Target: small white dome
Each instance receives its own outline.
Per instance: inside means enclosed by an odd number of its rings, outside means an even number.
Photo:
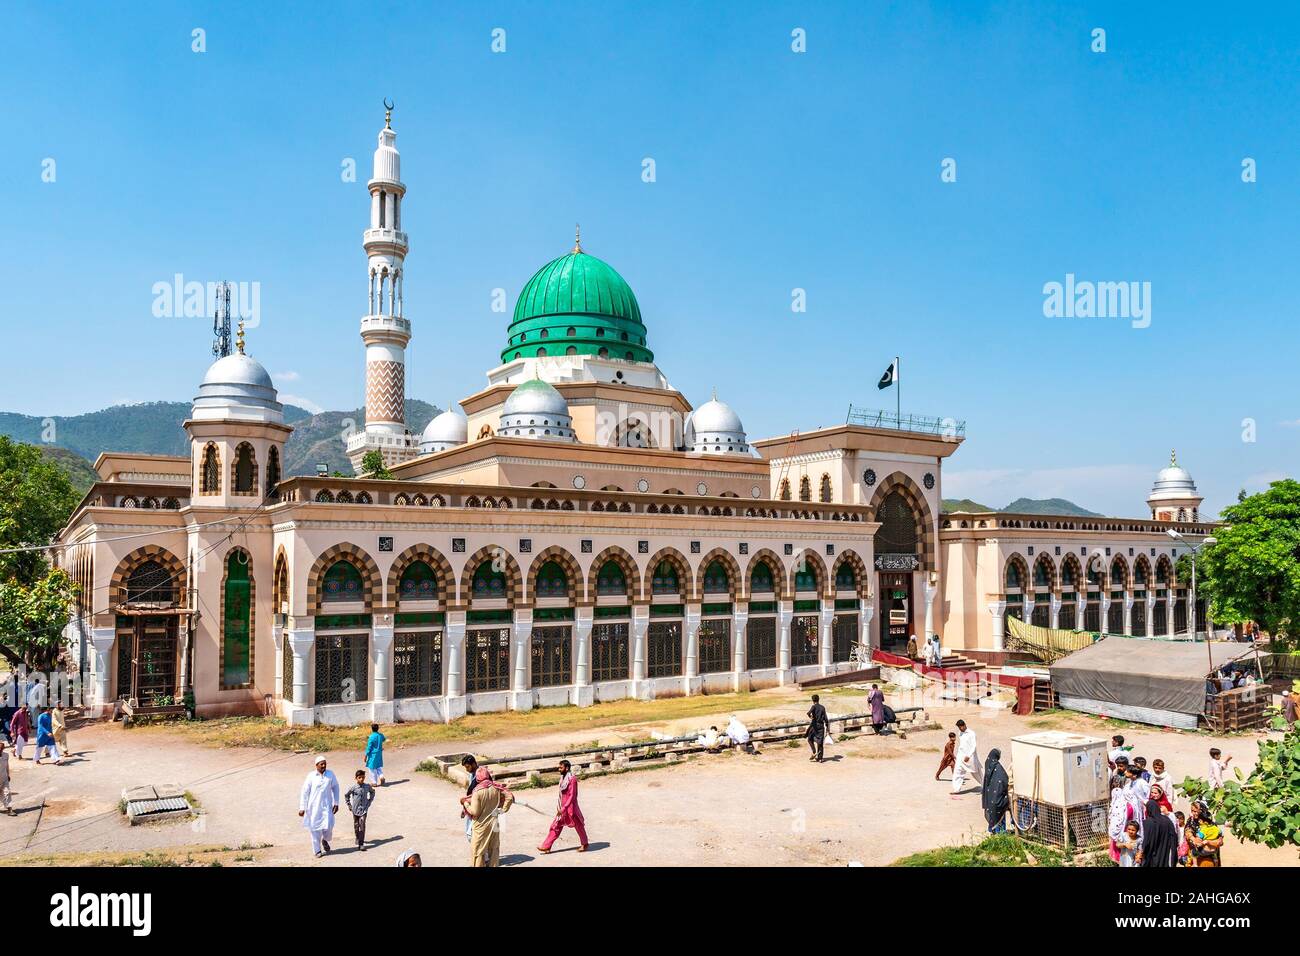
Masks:
[[[690,425],[696,433],[709,432],[744,432],[744,428],[737,414],[725,403],[719,401],[715,398],[703,404],[690,415]]]
[[[1148,499],[1151,502],[1185,500],[1199,497],[1195,483],[1190,474],[1176,462],[1176,457],[1171,453],[1170,465],[1159,472]]]
[[[562,395],[551,385],[539,379],[531,379],[517,386],[504,403],[496,432],[500,437],[572,442],[576,440],[568,407]]]
[[[699,453],[724,454],[750,454],[751,450],[748,445],[743,425],[737,414],[726,403],[718,401],[715,397],[690,413],[684,427],[685,444],[689,450]]]
[[[505,402],[502,415],[533,414],[543,414],[569,416],[569,409],[563,397],[552,385],[539,379],[532,379],[524,382],[515,388]]]
[[[420,450],[426,453],[435,452],[466,443],[468,439],[468,419],[463,413],[454,409],[449,409],[434,417],[425,428],[420,439]]]
[[[270,375],[263,366],[251,357],[240,351],[219,359],[209,367],[193,403],[191,417],[196,420],[218,420],[235,419],[265,422],[283,423],[283,408]]]
[[[240,352],[237,352],[216,360],[209,368],[203,379],[203,384],[238,384],[273,388],[273,383],[271,377],[264,367],[252,357]]]

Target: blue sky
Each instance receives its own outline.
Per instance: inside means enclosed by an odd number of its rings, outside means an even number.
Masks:
[[[904,409],[967,420],[967,442],[945,467],[945,492],[1000,506],[1016,496],[1063,496],[1108,514],[1140,514],[1151,478],[1175,446],[1213,509],[1296,469],[1300,414],[1295,398],[1294,249],[1298,16],[1276,11],[1261,21],[1224,6],[1049,3],[639,4],[608,3],[385,4],[381,21],[356,4],[10,3],[0,9],[0,208],[6,210],[0,288],[8,361],[0,381],[0,410],[69,415],[118,402],[190,398],[211,356],[208,320],[154,318],[152,284],[172,278],[260,282],[262,319],[249,344],[287,394],[329,409],[362,403],[365,185],[385,95],[395,99],[411,248],[405,302],[414,326],[407,394],[442,404],[478,390],[503,343],[508,316],[490,310],[493,288],[515,293],[539,265],[568,250],[578,220],[587,250],[616,266],[637,293],[660,368],[697,405],[715,385],[756,438],[843,421],[849,403],[894,406],[874,382],[895,354],[902,354]],[[1126,318],[1045,318],[1042,286],[1070,273],[1087,280],[1151,282],[1151,326],[1136,330]],[[341,182],[341,163],[351,156],[362,170],[356,183]],[[791,289],[806,289],[807,313],[791,313]],[[792,29],[806,29],[807,53],[791,52]],[[1258,182],[1241,182],[1243,158],[1257,161]],[[941,161],[956,160],[957,182],[940,182]],[[506,29],[506,53],[491,52],[492,29]],[[206,30],[206,53],[191,52],[192,29]],[[643,158],[655,159],[657,182],[641,182]],[[1096,27],[1106,29],[1106,53],[1090,50]],[[1255,420],[1257,441],[1242,442],[1244,418]],[[53,158],[56,181],[42,182],[42,162]]]

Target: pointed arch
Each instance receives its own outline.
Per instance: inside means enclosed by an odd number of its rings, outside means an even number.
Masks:
[[[1108,588],[1115,588],[1131,592],[1131,577],[1128,563],[1122,555],[1116,554],[1109,563],[1104,584]]]
[[[553,561],[563,569],[568,582],[570,602],[576,606],[585,606],[590,603],[584,586],[585,578],[578,563],[569,551],[558,545],[547,547],[533,559],[527,575],[525,592],[530,601],[535,599],[538,574],[546,563]]]
[[[836,584],[841,567],[847,565],[853,570],[855,581],[855,591],[859,599],[866,600],[868,596],[870,578],[866,564],[860,556],[851,548],[840,552],[833,563],[830,576],[833,587],[837,590]]]
[[[209,441],[205,446],[200,456],[199,485],[198,491],[200,495],[216,495],[221,493],[221,460],[220,451],[214,442]]]
[[[921,552],[918,556],[922,563],[922,569],[928,571],[937,570],[936,557],[935,521],[924,492],[910,476],[900,471],[896,471],[880,481],[869,503],[872,521],[877,520],[877,509],[890,493],[897,491],[908,504],[917,523],[916,532]]]
[[[389,596],[389,603],[395,607],[399,602],[401,578],[407,569],[417,561],[422,561],[433,570],[437,586],[437,599],[448,605],[456,604],[456,579],[448,559],[439,551],[426,543],[418,543],[405,548],[393,561],[387,575],[386,592]]]
[[[737,600],[743,589],[741,583],[741,572],[738,562],[729,552],[719,546],[706,553],[699,562],[696,577],[696,590],[693,601],[704,601],[705,574],[714,562],[718,562],[727,574],[727,588],[728,602]]]
[[[797,578],[807,571],[811,571],[815,580],[815,591],[819,598],[824,597],[833,598],[833,594],[829,589],[829,579],[824,561],[816,551],[810,548],[806,548],[794,555],[788,573],[789,588],[792,595],[797,595]]]
[[[786,597],[788,593],[786,586],[784,567],[780,557],[772,550],[763,548],[751,556],[742,579],[742,600],[753,600],[752,587],[752,581],[755,568],[761,564],[766,565],[771,575],[773,588],[772,599],[778,601]]]
[[[157,564],[162,571],[158,577],[157,591],[160,596],[169,592],[171,596],[160,602],[149,601],[147,596],[135,598],[149,603],[169,603],[183,606],[188,584],[185,565],[171,552],[161,546],[150,544],[141,547],[130,553],[119,562],[110,579],[109,592],[110,604],[114,607],[125,605],[129,598],[127,585],[135,571],[150,563]]]
[[[694,579],[688,562],[678,549],[669,546],[662,548],[650,557],[646,565],[642,581],[642,593],[652,599],[654,595],[652,584],[655,572],[661,562],[668,562],[673,566],[677,573],[681,597],[684,602],[690,600],[695,591]]]
[[[1155,567],[1155,579],[1157,586],[1163,586],[1167,588],[1173,587],[1175,580],[1173,564],[1167,554],[1161,554],[1157,559]]]
[[[1072,551],[1063,557],[1060,566],[1058,577],[1059,588],[1073,587],[1077,591],[1084,588],[1084,581],[1082,567],[1076,555]]]
[[[819,486],[819,501],[823,503],[831,503],[833,499],[832,479],[829,473],[823,473],[820,479]]]
[[[325,573],[339,560],[347,560],[359,570],[363,579],[363,598],[367,612],[383,605],[382,578],[375,562],[365,550],[349,542],[344,542],[332,546],[316,558],[308,574],[307,583],[306,606],[310,614],[319,614]]]
[[[1031,587],[1028,564],[1023,556],[1018,553],[1012,553],[1006,560],[1003,567],[1001,581],[1004,592],[1011,589],[1017,589],[1022,593],[1028,592]]]
[[[1152,587],[1152,580],[1151,565],[1146,555],[1139,554],[1134,562],[1132,572],[1132,581],[1135,589],[1139,587],[1146,589]]]
[[[281,544],[277,549],[273,570],[272,599],[272,614],[288,613],[291,606],[291,580],[285,547]]]
[[[1058,591],[1058,583],[1057,570],[1054,560],[1045,552],[1040,552],[1034,563],[1031,584],[1034,590],[1044,589],[1054,592]]]
[[[598,594],[598,581],[600,573],[606,563],[613,561],[622,570],[628,590],[629,601],[638,602],[641,598],[641,575],[633,558],[627,551],[618,546],[609,546],[596,555],[590,564],[587,576],[587,595],[594,599]]]
[[[522,606],[524,601],[522,576],[517,560],[504,548],[497,545],[484,545],[474,552],[463,565],[460,580],[460,600],[463,606],[468,606],[473,598],[472,589],[474,577],[481,565],[486,561],[491,562],[499,559],[501,563],[500,571],[505,577],[505,598],[509,607]]]
[[[265,486],[265,497],[273,499],[278,498],[278,488],[282,475],[282,469],[279,448],[273,444],[268,451]]]
[[[803,502],[810,502],[812,498],[811,482],[809,476],[805,474],[799,478],[799,500]]]
[[[230,481],[231,494],[238,496],[256,496],[258,483],[258,467],[255,449],[249,441],[242,441],[236,447],[232,455]]]

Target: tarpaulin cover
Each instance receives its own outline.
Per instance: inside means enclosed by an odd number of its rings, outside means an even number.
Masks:
[[[1027,715],[1033,712],[1034,696],[1034,681],[1032,677],[990,673],[983,670],[966,670],[938,668],[914,661],[904,656],[894,654],[878,649],[873,649],[872,656],[874,660],[891,667],[910,667],[930,678],[946,682],[957,681],[968,683],[983,680],[1016,689],[1017,701],[1013,712],[1018,715]]]
[[[1206,643],[1174,642],[1111,635],[1050,665],[1053,688],[1058,695],[1187,714],[1199,714],[1204,710],[1207,678],[1211,670],[1211,655],[1214,669],[1252,653],[1252,645],[1229,642],[1211,642],[1208,653]]]

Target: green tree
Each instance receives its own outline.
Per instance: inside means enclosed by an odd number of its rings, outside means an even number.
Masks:
[[[42,455],[40,449],[0,436],[0,655],[13,665],[24,663],[35,669],[50,669],[62,644],[62,630],[67,624],[78,588],[65,572],[51,567],[47,551],[39,549],[63,527],[79,499],[66,474]]]
[[[394,477],[384,464],[382,453],[377,450],[372,450],[364,454],[362,461],[362,469],[363,477],[385,480],[390,480]]]
[[[1225,508],[1221,516],[1226,525],[1214,531],[1217,543],[1204,549],[1198,561],[1198,590],[1212,602],[1212,619],[1221,624],[1256,622],[1274,638],[1285,636],[1292,639],[1293,622],[1300,620],[1300,483],[1289,479],[1273,482],[1268,489]]]
[[[1274,848],[1290,845],[1300,848],[1300,722],[1296,722],[1280,740],[1264,740],[1259,743],[1259,756],[1255,769],[1246,777],[1238,767],[1235,779],[1226,779],[1222,787],[1214,788],[1206,780],[1189,777],[1175,787],[1191,800],[1204,799],[1217,823],[1228,822],[1234,834],[1243,840]]]

